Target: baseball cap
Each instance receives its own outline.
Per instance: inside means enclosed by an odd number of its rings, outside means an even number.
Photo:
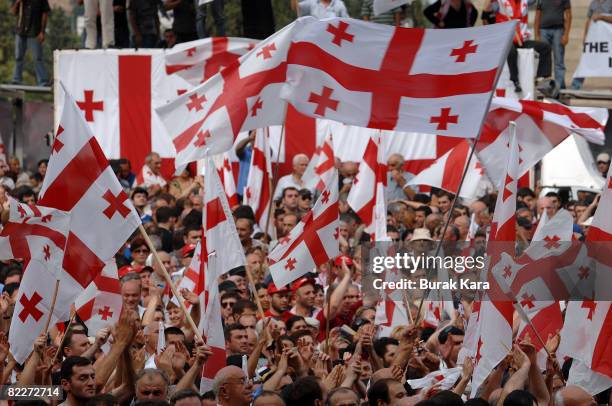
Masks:
[[[271,282],[268,286],[267,289],[267,293],[270,295],[276,293],[280,293],[289,292],[289,288],[286,286],[279,288],[273,283],[275,282]]]
[[[293,283],[292,288],[291,288],[293,292],[297,291],[299,288],[305,285],[310,284],[314,287],[316,283],[314,279],[305,277],[299,279]]]
[[[353,261],[349,256],[343,255],[339,255],[334,261],[334,265],[339,267],[342,266],[342,260],[344,259],[345,262],[347,266],[351,266],[353,265]]]
[[[181,249],[181,253],[182,257],[184,257],[193,256],[196,246],[197,245],[191,244],[187,244]]]
[[[596,162],[598,163],[600,162],[604,162],[606,163],[610,162],[610,156],[608,153],[604,152],[597,154]]]
[[[118,277],[121,278],[129,273],[139,273],[142,271],[142,267],[138,266],[135,266],[127,265],[118,269]]]

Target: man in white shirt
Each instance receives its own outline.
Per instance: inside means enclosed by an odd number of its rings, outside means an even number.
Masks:
[[[292,163],[293,169],[291,174],[281,177],[278,182],[275,190],[274,197],[275,200],[281,197],[284,189],[288,187],[295,187],[298,191],[306,187],[302,177],[308,165],[309,159],[305,154],[298,154],[293,157]]]
[[[167,183],[161,175],[161,158],[159,154],[155,152],[150,152],[145,158],[145,163],[141,172],[141,179],[138,179],[140,186],[146,187],[150,195],[154,195],[158,193],[165,187]]]

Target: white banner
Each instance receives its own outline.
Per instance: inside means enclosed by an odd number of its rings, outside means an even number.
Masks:
[[[612,77],[612,24],[604,21],[591,21],[587,35],[583,47],[583,52],[578,66],[573,77]]]
[[[403,5],[412,3],[412,0],[373,0],[373,7],[374,15],[377,16],[381,14]]]

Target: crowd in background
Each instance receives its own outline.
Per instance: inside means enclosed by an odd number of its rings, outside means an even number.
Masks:
[[[468,357],[458,362],[467,323],[474,303],[471,297],[458,297],[452,310],[445,309],[437,323],[425,322],[417,303],[409,303],[411,318],[422,322],[393,325],[390,333],[383,336],[376,322],[376,299],[364,294],[362,283],[362,243],[370,240],[359,217],[346,201],[358,171],[357,162],[336,162],[339,173],[340,256],[289,285],[280,287],[272,283],[267,264],[267,254],[311,209],[318,192],[307,188],[303,175],[309,160],[304,154],[293,157],[293,171],[277,182],[270,230],[258,228],[251,207],[240,204],[231,208],[247,266],[233,269],[218,281],[227,363],[215,376],[212,391],[199,392],[201,372],[212,349],[194,336],[183,311],[170,300],[156,282],[161,272],[141,234],[135,234],[115,256],[119,272],[123,309],[117,325],[90,332],[77,316],[67,331],[55,326],[37,340],[33,353],[23,366],[12,360],[6,339],[22,274],[22,263],[10,261],[0,263],[1,297],[0,372],[3,385],[57,384],[63,387],[66,405],[217,405],[361,405],[436,405],[573,406],[609,404],[610,390],[593,397],[580,387],[565,384],[572,360],[551,359],[543,371],[537,364],[535,346],[528,341],[518,341],[507,357],[491,374],[476,397],[468,400],[473,361]],[[119,180],[128,193],[163,263],[178,286],[202,236],[203,180],[187,171],[167,182],[161,175],[159,154],[150,153],[144,166],[153,174],[139,185],[137,173],[125,159],[110,162]],[[404,160],[399,154],[388,157],[388,184],[385,194],[387,209],[387,235],[402,249],[433,250],[440,241],[460,243],[466,240],[472,216],[478,227],[473,241],[485,242],[495,206],[495,195],[487,192],[468,202],[440,189],[423,192],[405,183],[412,176],[404,170]],[[563,208],[574,216],[574,237],[583,240],[598,204],[598,195],[582,191],[575,197],[552,191],[545,193],[525,187],[518,190],[516,247],[528,245],[544,210],[550,219]],[[23,170],[17,158],[0,163],[0,201],[7,212],[7,194],[27,204],[35,204],[48,161],[41,161],[33,174]],[[415,389],[407,381],[456,367],[462,370],[456,381],[443,390],[437,384]],[[192,304],[191,315],[198,321],[198,298],[193,292],[181,290],[182,298]],[[604,152],[597,157],[599,172],[606,177],[611,157]],[[239,157],[250,153],[254,139],[248,138],[237,151]],[[560,336],[551,334],[545,345],[555,355]],[[238,171],[242,178],[248,173],[249,163],[245,159]],[[159,335],[164,335],[165,347],[159,348]],[[254,277],[254,286],[248,282],[247,271]],[[257,300],[265,314],[258,311]],[[445,221],[450,224],[443,234]]]

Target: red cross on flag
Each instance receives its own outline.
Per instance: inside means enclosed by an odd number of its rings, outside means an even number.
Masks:
[[[11,199],[9,219],[0,235],[0,253],[10,255],[6,259],[19,257],[25,260],[24,274],[19,289],[11,322],[9,341],[11,353],[19,363],[23,363],[31,353],[35,339],[43,330],[50,313],[56,286],[58,286],[57,297],[51,320],[51,324],[69,315],[70,307],[82,289],[79,283],[68,273],[62,270],[62,266],[70,221],[69,213],[41,206],[28,206]]]
[[[393,329],[397,326],[404,326],[409,324],[410,320],[408,316],[407,309],[402,300],[394,300],[389,298],[385,298],[377,303],[376,307],[375,324],[380,326],[380,330],[379,337],[387,337],[391,336]]]
[[[31,258],[35,258],[47,261],[49,260],[49,241],[63,250],[65,243],[64,223],[68,221],[64,212],[40,206],[34,206],[21,203],[9,197],[9,218],[0,233],[0,259],[9,259],[16,258],[24,260],[26,265]],[[42,249],[30,249],[29,241],[31,238],[44,239],[45,243],[41,245]],[[54,256],[54,260],[59,259]]]
[[[407,182],[412,185],[427,185],[446,190],[452,193],[457,194],[463,173],[469,158],[471,146],[468,141],[464,140],[463,141],[439,158],[429,167]],[[470,199],[477,197],[478,188],[481,181],[487,177],[483,172],[483,168],[474,153],[471,158],[466,176],[459,192],[459,196]]]
[[[233,208],[239,205],[235,179],[233,173],[231,164],[228,152],[221,154],[214,157],[215,166],[216,168],[224,188],[225,192],[230,208]]]
[[[453,387],[461,375],[462,367],[456,367],[435,371],[428,374],[425,377],[417,379],[410,379],[407,381],[411,388],[416,390],[430,387],[437,384],[440,390],[446,390]]]
[[[586,107],[571,107],[556,103],[541,102],[524,100],[516,100],[505,98],[494,98],[490,110],[485,119],[480,138],[476,146],[478,157],[491,181],[497,186],[503,181],[502,177],[505,172],[506,157],[508,156],[509,128],[510,121],[514,121],[517,126],[517,134],[520,151],[519,177],[523,175],[547,153],[573,133],[581,135],[591,142],[603,144],[604,136],[603,130],[608,119],[607,109]]]
[[[515,23],[501,24],[458,30],[427,30],[376,26],[364,21],[339,18],[316,20],[303,18],[297,21],[302,27],[295,35],[287,60],[287,84],[281,96],[304,114],[333,120],[362,127],[418,132],[471,138],[476,136],[483,120],[495,87],[498,70],[505,60]]]
[[[123,245],[140,223],[140,219],[126,193],[124,192],[91,130],[70,94],[66,93],[63,97],[64,102],[60,124],[64,131],[58,136],[65,146],[58,152],[51,155],[47,171],[40,194],[39,204],[70,212],[70,226],[63,265],[65,270],[85,288],[95,278],[105,265],[105,261],[111,259]]]
[[[508,353],[508,349],[512,348],[512,330],[514,309],[511,301],[503,294],[503,290],[493,277],[489,277],[490,288],[480,303],[480,307],[477,318],[471,319],[469,323],[475,323],[475,327],[469,329],[473,337],[465,338],[474,344],[471,355],[475,361],[475,367],[472,382],[472,398],[476,394],[479,387],[490,373]],[[494,267],[510,253],[510,257],[514,257],[514,243],[516,236],[516,222],[515,217],[519,162],[519,150],[516,136],[512,136],[510,142],[510,153],[506,161],[505,182],[500,188],[495,208],[489,239],[493,244],[488,246],[487,253],[490,258],[490,267]]]
[[[246,187],[243,193],[243,204],[250,206],[254,212],[256,222],[262,230],[268,230],[268,221],[270,206],[270,202],[272,198],[271,186],[272,176],[270,150],[268,133],[264,130],[257,130],[253,147],[251,159],[251,164],[247,179]]]
[[[574,300],[569,302],[566,312],[565,324],[561,333],[561,344],[559,350],[571,357],[579,360],[595,374],[603,375],[612,379],[612,352],[610,348],[612,341],[612,304],[609,300],[609,288],[612,283],[612,256],[608,245],[612,239],[612,221],[609,214],[612,209],[612,170],[609,170],[597,210],[587,234],[588,253],[593,262],[596,282],[593,286],[592,294],[581,300]],[[612,380],[608,380],[609,386],[612,386]]]
[[[309,272],[315,271],[317,267],[339,254],[338,241],[338,173],[335,169],[325,181],[328,186],[322,193],[312,208],[291,231],[287,237],[281,240],[268,257],[270,264],[270,272],[276,286],[280,287],[285,286]]]
[[[240,57],[255,47],[259,41],[245,38],[213,37],[178,44],[165,53],[165,67],[167,75],[177,74],[193,86],[197,86],[205,81],[217,73],[222,69],[237,61]]]
[[[200,306],[203,311],[199,326],[200,330],[206,338],[207,344],[212,347],[213,355],[209,357],[204,367],[200,389],[205,391],[210,390],[216,372],[225,365],[226,356],[221,313],[220,298],[218,290],[218,280],[222,275],[235,268],[246,264],[243,249],[238,236],[230,208],[222,185],[212,159],[206,159],[206,167],[203,218],[204,237],[200,243],[201,251],[197,251],[205,264],[204,268],[200,267],[200,282],[204,289],[200,295]]]
[[[253,50],[240,57],[238,61],[214,76],[201,85],[180,96],[171,102],[156,109],[173,142],[177,155],[177,165],[184,164],[203,158],[207,153],[212,155],[229,150],[240,132],[284,123],[286,108],[286,103],[280,99],[280,91],[286,79],[286,57],[296,25],[292,23],[265,40],[257,44]],[[193,97],[205,98],[200,108],[191,110],[188,106]]]
[[[383,241],[387,239],[386,230],[386,214],[384,192],[387,182],[386,148],[383,142],[388,136],[380,132],[372,134],[364,152],[363,159],[359,166],[359,171],[350,190],[347,201],[349,205],[359,216],[366,226],[365,231],[373,235],[376,241]]]
[[[79,317],[85,324],[90,332],[97,331],[103,328],[113,326],[119,319],[122,308],[122,300],[118,272],[115,259],[106,262],[104,269],[101,272],[85,290],[80,294],[75,303],[76,310]]]
[[[58,73],[55,90],[55,126],[59,125],[64,104],[63,93],[59,84],[61,82],[77,103],[106,157],[110,159],[126,158],[130,160],[133,172],[137,173],[143,165],[146,155],[152,151],[159,153],[162,158],[164,172],[173,173],[174,148],[154,108],[164,104],[192,86],[178,75],[168,75],[165,70],[165,50],[160,49],[116,50],[65,50],[56,52],[56,65],[54,70]]]
[[[336,164],[335,159],[332,140],[332,133],[328,132],[323,141],[322,145],[317,147],[313,156],[309,161],[308,165],[302,177],[305,181],[305,187],[311,190],[316,190],[321,192],[325,189],[325,185],[322,179],[329,178],[328,174],[335,169]]]

